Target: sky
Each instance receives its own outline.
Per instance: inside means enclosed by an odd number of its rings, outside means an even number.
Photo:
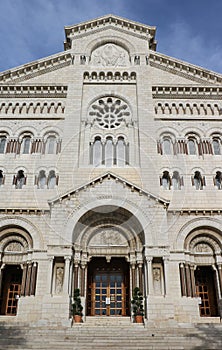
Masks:
[[[64,26],[75,24],[108,14],[112,14],[145,24],[156,27],[157,52],[180,59],[222,74],[222,0],[0,0],[0,72],[35,60],[55,54],[64,50],[63,43],[65,39]]]

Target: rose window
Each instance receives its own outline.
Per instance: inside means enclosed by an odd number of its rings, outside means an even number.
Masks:
[[[107,98],[103,98],[96,101],[92,104],[90,108],[89,115],[94,118],[94,119],[101,128],[108,129],[114,129],[120,126],[123,121],[130,115],[130,111],[128,106],[125,102],[118,98],[109,97]]]

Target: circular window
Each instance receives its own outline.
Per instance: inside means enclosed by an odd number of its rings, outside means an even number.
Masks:
[[[130,111],[128,106],[125,102],[120,99],[116,98],[109,97],[107,98],[103,98],[96,101],[91,105],[89,113],[90,116],[95,118],[95,120],[100,127],[106,129],[112,129],[116,128],[120,126],[122,121],[124,121],[125,117],[129,116],[130,115]]]

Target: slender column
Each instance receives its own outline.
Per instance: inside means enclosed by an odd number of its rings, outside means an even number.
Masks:
[[[168,276],[169,274],[168,267],[169,263],[169,259],[164,257],[163,259],[164,263],[164,274],[165,290],[165,291],[166,296],[169,292]]]
[[[25,295],[30,295],[30,286],[31,278],[32,264],[30,263],[28,263],[27,268],[26,282],[25,289]]]
[[[152,295],[153,295],[153,279],[152,275],[153,277],[152,272],[152,259],[154,259],[150,257],[148,258],[147,259],[147,265],[148,281],[148,286],[149,294]]]
[[[85,266],[86,268],[85,264],[81,264],[81,280],[80,295],[83,296],[84,296],[84,292],[85,288],[84,289],[85,285]]]
[[[135,268],[135,263],[131,263],[130,267],[131,269],[131,274],[132,288],[132,292],[136,286],[136,282],[135,277],[136,277]]]
[[[2,264],[0,268],[0,294],[1,296],[2,282],[3,270],[5,266],[5,264]]]
[[[70,262],[71,258],[70,256],[66,256],[65,259],[65,269],[64,273],[63,288],[63,294],[67,294],[68,293],[69,285],[69,278],[70,266]]]
[[[215,265],[212,265],[212,267],[215,272],[216,280],[216,284],[218,295],[218,299],[221,299],[221,293],[220,286],[220,282],[218,270]]]
[[[79,269],[79,265],[78,261],[75,261],[74,264],[74,272],[73,281],[74,279],[73,283],[73,287],[74,289],[78,288],[78,281]]]
[[[143,280],[142,267],[142,263],[139,263],[138,267],[139,277],[139,288],[142,293],[143,291]]]
[[[191,281],[190,270],[190,266],[187,264],[185,264],[185,270],[186,278],[186,282],[187,296],[190,297],[191,295]]]
[[[220,294],[222,294],[222,265],[220,264],[218,264],[218,274],[220,289]]]
[[[32,266],[31,282],[30,290],[30,294],[33,295],[35,295],[36,286],[37,272],[37,267],[38,265],[35,261]]]
[[[196,297],[196,291],[195,278],[194,274],[195,266],[193,265],[191,265],[190,268],[191,284],[191,295],[192,297]]]
[[[186,281],[185,270],[184,265],[182,262],[180,265],[180,278],[181,288],[181,292],[182,296],[186,296]]]
[[[48,260],[48,270],[47,285],[47,293],[50,294],[52,293],[52,278],[53,266],[53,262],[54,258],[52,257],[51,256]]]

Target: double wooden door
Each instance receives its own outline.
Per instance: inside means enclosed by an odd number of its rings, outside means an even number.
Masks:
[[[129,295],[128,280],[128,276],[125,271],[122,267],[114,267],[115,265],[108,264],[101,269],[99,268],[95,269],[91,276],[89,276],[90,282],[88,286],[88,315],[95,316],[125,316],[129,314]]]

